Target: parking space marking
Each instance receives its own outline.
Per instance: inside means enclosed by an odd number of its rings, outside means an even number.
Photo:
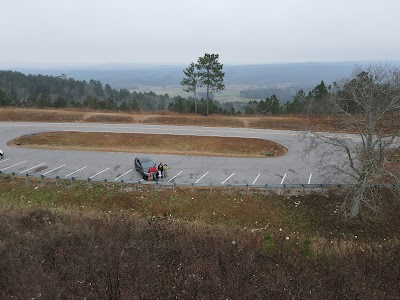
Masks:
[[[130,170],[121,175],[114,179],[117,180],[127,174],[131,172],[132,171],[134,170],[132,169],[130,169]]]
[[[261,174],[260,172],[257,177],[255,179],[252,184],[254,185],[256,181],[257,181]]]
[[[235,173],[232,173],[229,177],[224,180],[221,184],[223,184],[232,177]]]
[[[283,183],[285,179],[287,174],[285,173],[280,184],[284,184]]]
[[[309,180],[308,179],[308,184],[310,184],[311,183],[312,173],[310,173]]]
[[[44,173],[41,175],[43,176],[49,173],[59,169],[65,166],[66,164],[63,165],[58,167]]]
[[[183,172],[181,171],[173,177],[166,182],[169,182],[178,176]]]
[[[199,178],[195,183],[198,183],[202,178],[208,174],[208,172],[207,172]]]
[[[6,159],[3,160],[2,158],[0,161],[0,163],[3,162],[8,161],[10,158]]]
[[[42,163],[40,164],[25,170],[20,172],[20,174],[24,173],[35,168],[40,166],[46,163],[45,161],[44,163]]]
[[[25,161],[18,163],[2,169],[0,171],[6,170],[13,167],[24,163],[28,161]]]
[[[86,166],[83,167],[73,172],[66,175],[65,177],[69,177],[69,176],[74,174],[88,167]]]
[[[90,179],[108,170],[110,168],[107,168],[89,177],[89,179]]]

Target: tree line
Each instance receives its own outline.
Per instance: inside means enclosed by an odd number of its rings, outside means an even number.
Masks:
[[[187,92],[193,92],[193,97],[184,98],[180,96],[171,97],[167,94],[159,95],[153,92],[131,92],[126,89],[115,90],[108,84],[103,85],[99,80],[81,81],[63,75],[59,76],[29,75],[14,71],[0,71],[0,106],[12,106],[42,108],[65,108],[74,107],[78,108],[85,107],[92,109],[132,111],[158,111],[167,110],[179,113],[197,114],[204,115],[212,114],[231,115],[283,115],[288,114],[311,115],[332,114],[334,110],[328,98],[335,94],[346,93],[344,87],[327,86],[323,80],[307,94],[303,90],[299,90],[293,97],[291,101],[282,102],[275,94],[262,100],[252,100],[248,102],[233,102],[221,103],[214,99],[214,93],[224,88],[222,66],[218,61],[218,55],[207,54],[196,63],[192,63],[183,72],[185,76],[181,83]],[[197,99],[197,87],[209,85],[205,98]],[[348,100],[347,107],[351,112],[355,112],[360,107]],[[367,76],[361,73],[358,76]]]
[[[115,90],[108,84],[103,85],[99,80],[81,81],[70,78],[63,74],[61,76],[35,75],[26,75],[20,72],[14,71],[0,71],[0,106],[32,107],[33,108],[65,108],[74,107],[78,108],[85,107],[92,109],[98,109],[132,111],[159,111],[168,109],[172,111],[183,113],[194,113],[194,99],[186,99],[179,96],[171,97],[167,94],[159,95],[153,92],[131,92],[126,89]],[[232,104],[222,104],[215,100],[211,100],[212,102],[209,107],[210,113],[217,114],[231,114]],[[206,114],[206,103],[200,100],[198,114]],[[209,98],[213,96],[211,92]]]

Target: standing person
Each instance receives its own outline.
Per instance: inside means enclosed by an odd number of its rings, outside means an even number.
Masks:
[[[167,173],[168,169],[169,168],[167,164],[164,164],[163,168],[164,172],[163,177],[167,178],[165,177],[167,177]]]
[[[161,161],[160,164],[158,166],[158,171],[161,178],[164,177],[165,177],[164,174],[164,167]]]
[[[3,150],[1,148],[0,150],[0,159],[2,159],[4,154]]]
[[[157,180],[157,171],[156,164],[153,164],[155,165],[151,168],[151,172],[153,175],[153,179],[156,180]]]

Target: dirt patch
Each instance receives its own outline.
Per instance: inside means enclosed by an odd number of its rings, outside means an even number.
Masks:
[[[82,122],[84,117],[84,113],[75,111],[54,110],[50,110],[28,109],[10,109],[0,109],[0,121],[18,121],[41,122]]]
[[[125,133],[105,133],[61,132],[48,132],[31,135],[23,136],[9,142],[10,145],[18,147],[36,148],[57,149],[87,150],[94,151],[133,152],[168,154],[215,156],[242,157],[274,157],[281,156],[287,153],[287,148],[277,143],[266,140],[253,138],[217,137],[177,135],[147,134]]]
[[[111,115],[101,114],[88,114],[90,115],[85,115],[84,120],[86,122],[97,122],[106,123],[135,123],[134,118],[131,116],[127,115],[109,114]]]
[[[194,116],[182,115],[178,116],[174,115],[164,115],[160,116],[150,116],[141,120],[142,123],[162,124],[177,125],[191,125],[200,126],[223,127],[237,127],[241,128],[245,127],[243,122],[241,118],[236,117],[218,116],[211,116],[207,117],[203,116]]]

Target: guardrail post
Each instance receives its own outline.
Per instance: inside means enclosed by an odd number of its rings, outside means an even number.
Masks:
[[[58,186],[58,182],[59,176],[56,176],[55,179],[56,186]]]
[[[140,179],[138,182],[138,191],[140,188]]]
[[[11,173],[12,181],[13,183],[14,181],[14,177],[15,173],[13,172]]]
[[[43,187],[44,183],[44,175],[40,175],[41,184]]]
[[[123,179],[121,179],[120,184],[121,189],[123,189],[123,183],[124,183]]]
[[[91,180],[89,177],[87,180],[87,186],[90,187],[91,187]]]
[[[249,184],[247,182],[247,193],[249,194],[250,193]]]
[[[268,184],[265,184],[265,193],[267,193],[268,189]]]
[[[29,183],[28,178],[29,174],[25,174],[25,180],[27,186]]]
[[[228,182],[228,193],[230,193],[231,189],[230,191],[231,186]]]
[[[174,181],[173,183],[173,190],[175,193],[176,189],[176,185]]]
[[[305,192],[305,186],[306,185],[302,184],[303,194],[304,196]]]
[[[209,193],[211,196],[212,190],[212,183],[210,181],[210,189]]]
[[[72,177],[71,178],[71,185],[74,185],[74,179],[76,178]]]
[[[107,179],[104,179],[104,184],[103,182],[104,187],[106,187]]]
[[[194,183],[191,183],[192,187],[192,190],[190,191],[194,192]]]

